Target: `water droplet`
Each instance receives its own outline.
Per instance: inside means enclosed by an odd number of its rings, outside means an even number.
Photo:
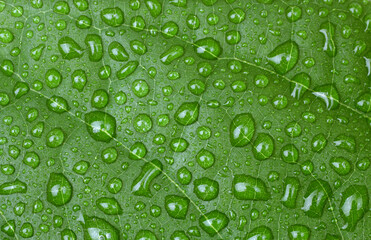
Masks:
[[[134,239],[135,240],[158,240],[158,239],[154,233],[152,231],[148,230],[139,230]],[[153,1],[147,0],[148,2],[152,2]]]
[[[114,8],[107,8],[102,10],[101,13],[101,18],[103,21],[105,23],[110,26],[115,27],[117,27],[123,24],[124,22],[124,14],[120,8],[116,7]]]
[[[188,90],[193,94],[199,96],[206,91],[206,87],[205,83],[201,80],[197,79],[192,79],[188,84]]]
[[[73,170],[74,172],[81,175],[84,175],[87,171],[90,166],[90,163],[86,161],[83,160],[78,162],[74,165]]]
[[[14,86],[13,91],[15,98],[18,99],[25,95],[29,92],[30,89],[28,84],[23,82],[17,82]]]
[[[77,240],[77,237],[75,233],[70,229],[66,229],[68,228],[64,229],[65,230],[61,231],[61,239],[64,240]]]
[[[251,115],[252,114],[246,113],[242,113],[244,114],[239,114],[235,116],[233,120],[231,121],[230,130],[230,141],[232,146],[237,147],[243,147],[247,145],[251,141],[253,134],[254,136],[255,128],[254,120]]]
[[[133,160],[138,160],[144,158],[147,153],[147,150],[145,146],[142,142],[136,142],[130,147],[129,158]]]
[[[341,194],[342,196],[339,208],[341,217],[345,220],[345,224],[342,228],[348,231],[354,231],[358,223],[369,209],[369,196],[367,188],[365,185],[351,185]]]
[[[309,88],[311,81],[311,77],[306,73],[302,72],[302,73],[297,74],[293,77],[292,81],[294,81],[290,83],[291,96],[299,100]]]
[[[4,59],[2,63],[1,62],[0,70],[4,75],[9,77],[13,75],[14,71],[14,65],[12,61],[8,59]]]
[[[122,188],[123,184],[122,180],[119,178],[115,177],[111,179],[110,179],[107,185],[107,188],[109,192],[115,194],[119,192]]]
[[[102,161],[109,164],[114,162],[116,161],[118,157],[118,153],[115,147],[109,147],[105,149],[101,152],[101,155]]]
[[[33,47],[30,51],[30,54],[31,58],[35,60],[36,61],[40,60],[42,54],[45,47],[45,44],[39,44],[39,45],[34,48]]]
[[[184,49],[182,46],[178,45],[174,45],[171,47],[163,53],[161,54],[160,58],[161,62],[165,64],[165,65],[169,65],[170,64],[175,60],[183,56],[184,54]]]
[[[152,194],[150,190],[150,185],[153,179],[157,177],[157,176],[161,174],[163,167],[162,163],[158,160],[156,159],[146,163],[142,166],[141,172],[138,177],[134,180],[131,187],[131,191],[134,195],[139,196],[152,197]]]
[[[99,35],[95,34],[88,34],[85,39],[85,43],[88,49],[89,55],[89,60],[95,62],[97,62],[101,60],[103,56],[103,46],[102,39]]]
[[[137,61],[130,61],[119,70],[118,70],[116,74],[118,79],[120,80],[124,79],[133,73],[137,68],[139,64],[139,62]]]
[[[337,48],[336,48],[334,36],[335,32],[335,25],[327,21],[328,22],[325,22],[320,25],[320,30],[318,31],[324,35],[325,39],[323,49],[329,57],[333,57],[335,56],[337,52]]]
[[[8,235],[10,237],[14,237],[15,235],[16,228],[15,221],[16,220],[9,220],[5,222],[1,227],[1,231]]]
[[[261,179],[253,177],[248,175],[242,174],[237,174],[239,175],[235,175],[233,181],[232,186],[233,196],[240,200],[268,200],[271,196],[271,195],[267,188],[265,184]]]
[[[51,173],[49,177],[49,178],[46,191],[47,197],[48,202],[49,202],[58,207],[58,206],[62,206],[66,204],[71,200],[73,192],[73,189],[71,184],[67,178],[61,173]]]
[[[314,95],[317,97],[318,97],[323,100],[328,110],[335,109],[338,107],[339,103],[339,95],[337,90],[334,85],[328,84],[326,85],[324,85],[316,87],[312,93]]]
[[[108,51],[109,55],[113,60],[121,62],[126,61],[129,59],[129,55],[126,50],[119,42],[115,41],[111,43],[110,43],[108,47]]]
[[[132,86],[131,88],[133,92],[136,96],[141,98],[147,96],[147,95],[149,92],[149,86],[145,80],[141,79],[136,79],[138,80],[133,81]]]
[[[356,143],[354,137],[348,135],[342,134],[340,134],[334,139],[333,144],[337,147],[341,149],[343,149],[349,152],[354,153],[356,149]]]
[[[96,239],[115,240],[119,240],[120,238],[119,231],[113,226],[110,223],[103,219],[94,216],[92,217],[88,216],[84,216],[84,220],[80,222],[83,225],[84,239]]]
[[[356,103],[355,105],[357,109],[365,113],[369,113],[371,110],[371,94],[369,93],[364,93],[357,98]]]
[[[71,76],[72,83],[72,87],[76,89],[81,92],[84,88],[87,82],[87,77],[85,71],[81,69],[77,69],[79,70],[75,70]]]
[[[133,121],[134,128],[137,132],[141,133],[145,133],[151,130],[153,124],[152,123],[152,119],[146,114],[140,114],[136,116]]]
[[[243,9],[239,8],[236,8],[232,10],[228,13],[228,17],[229,21],[235,24],[238,24],[244,21],[246,15]]]
[[[218,58],[222,53],[222,49],[223,50],[219,42],[212,38],[208,37],[196,41],[194,44],[194,49],[198,56],[204,59],[210,60],[214,60]]]
[[[60,129],[62,128],[54,128],[47,134],[46,139],[46,145],[51,148],[56,148],[62,145],[64,141],[65,137],[64,132]]]
[[[109,96],[106,90],[102,89],[97,89],[99,90],[95,90],[93,94],[91,99],[91,103],[92,107],[99,109],[106,107],[109,102]]]
[[[188,148],[189,144],[184,138],[173,138],[170,143],[170,147],[172,151],[177,152],[183,152]]]
[[[94,140],[104,142],[109,142],[112,138],[116,136],[116,121],[114,117],[107,113],[99,111],[94,111],[90,112],[85,115],[85,120],[87,124],[87,129],[89,134]]]
[[[190,200],[184,197],[179,196],[175,195],[169,195],[165,197],[165,208],[170,217],[177,219],[185,219],[187,214]]]
[[[297,177],[286,177],[284,181],[284,191],[281,200],[282,203],[285,207],[294,209],[296,206],[296,201],[298,193],[300,187],[300,183]]]
[[[347,175],[351,170],[352,169],[351,164],[348,160],[342,157],[332,157],[330,161],[330,165],[336,173],[342,176],[345,175]]]
[[[272,240],[274,239],[273,234],[271,229],[265,226],[260,226],[253,229],[246,235],[244,239],[247,240]]]
[[[186,235],[184,231],[181,231],[177,230],[179,231],[174,231],[172,235],[170,236],[170,240],[190,240],[190,238]],[[176,0],[171,0],[174,1]]]
[[[194,182],[194,192],[199,199],[206,201],[210,201],[216,198],[219,194],[219,183],[216,181],[206,177],[201,177],[203,178],[197,179]]]
[[[14,37],[13,33],[9,30],[5,28],[0,28],[0,41],[4,43],[11,43],[14,39]]]
[[[76,8],[80,11],[84,11],[88,9],[89,7],[89,2],[86,0],[74,0],[73,2]]]
[[[186,126],[190,125],[194,123],[198,120],[199,112],[200,105],[196,102],[189,102],[185,103],[182,103],[181,105],[175,113],[174,115],[175,121],[184,126]]]
[[[31,238],[34,234],[34,229],[32,224],[28,222],[27,222],[25,223],[24,223],[21,227],[19,231],[19,235],[24,238]]]
[[[299,123],[293,121],[286,125],[285,130],[285,132],[288,136],[294,138],[292,137],[297,137],[301,135],[301,127]]]
[[[290,240],[309,240],[309,238],[311,234],[311,232],[309,228],[303,225],[299,224],[294,224],[296,225],[291,225],[288,229],[288,235]]]
[[[108,215],[117,215],[122,213],[122,211],[121,207],[115,198],[103,197],[102,197],[98,199],[97,198],[96,202],[98,209],[99,209],[104,213]]]
[[[290,163],[292,164],[297,162],[299,157],[299,152],[295,145],[291,144],[287,144],[281,148],[281,159],[285,162]]]
[[[80,45],[79,45],[71,38],[67,36],[63,37],[58,41],[58,47],[60,52],[62,56],[62,58],[69,60],[76,58],[81,58],[83,54],[83,50]]]
[[[174,22],[172,21],[168,21],[163,25],[161,29],[163,37],[169,39],[167,38],[171,38],[175,36],[176,36],[179,30],[179,29],[178,25]]]
[[[202,229],[210,236],[212,237],[214,236],[223,230],[228,225],[229,221],[228,217],[223,213],[217,210],[215,210],[202,215],[199,219],[199,224]]]
[[[23,162],[24,164],[34,169],[38,167],[40,163],[40,158],[38,154],[34,152],[28,152],[24,155]]]
[[[329,184],[325,181],[320,179],[316,179],[309,183],[308,187],[304,196],[304,201],[302,209],[306,215],[310,217],[317,218],[321,217],[323,214],[324,208],[327,202],[328,202],[328,198],[332,198],[332,190]]]
[[[289,22],[295,22],[299,20],[301,18],[302,14],[302,9],[300,7],[296,6],[288,6],[286,9],[286,17]]]
[[[191,182],[192,178],[192,173],[185,167],[180,168],[177,172],[177,178],[180,183],[184,185],[188,185]]]
[[[20,193],[26,193],[28,188],[27,184],[17,179],[13,180],[15,181],[6,182],[0,185],[0,195],[8,195]]]
[[[283,43],[278,46],[270,53],[269,53],[267,58],[270,65],[274,68],[276,72],[282,75],[283,75],[290,71],[296,64],[298,60],[299,56],[299,48],[296,42],[290,40]]]
[[[272,156],[272,155],[274,151],[274,142],[273,138],[269,135],[264,133],[259,133],[253,144],[253,148],[252,150],[254,155],[256,159],[260,160],[264,160],[267,159]]]
[[[320,134],[315,135],[312,140],[311,144],[312,148],[312,151],[316,152],[320,152],[325,148],[327,144],[327,140],[324,134],[320,133]]]
[[[196,160],[199,165],[204,169],[208,169],[208,168],[212,167],[215,161],[215,157],[213,153],[205,149],[201,149],[197,154],[196,156]]]
[[[68,3],[64,1],[58,1],[54,4],[53,9],[53,11],[56,13],[64,15],[66,15],[70,13],[70,8]]]
[[[54,95],[55,96],[53,96],[47,100],[47,106],[50,111],[57,113],[62,113],[66,112],[70,109],[68,103],[66,99],[62,97]]]

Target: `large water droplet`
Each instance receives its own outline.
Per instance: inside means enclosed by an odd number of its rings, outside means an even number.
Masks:
[[[49,177],[49,178],[46,191],[47,197],[48,202],[49,202],[56,206],[61,206],[66,204],[71,200],[73,193],[73,189],[71,184],[67,178],[61,173],[51,173]]]
[[[285,74],[293,68],[296,64],[298,60],[299,56],[299,49],[297,44],[293,41],[290,40],[283,43],[278,46],[270,53],[269,53],[267,58],[270,65],[272,65],[276,72],[282,75]]]

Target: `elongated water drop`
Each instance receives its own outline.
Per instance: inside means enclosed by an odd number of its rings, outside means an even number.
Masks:
[[[320,30],[319,30],[324,36],[325,40],[324,44],[323,49],[326,53],[328,56],[333,57],[336,55],[337,50],[336,48],[334,36],[335,32],[335,25],[328,21],[323,23],[320,26]]]
[[[341,217],[345,220],[345,224],[342,228],[348,231],[354,231],[358,223],[369,209],[369,194],[366,185],[351,185],[341,194],[342,196],[339,208]]]

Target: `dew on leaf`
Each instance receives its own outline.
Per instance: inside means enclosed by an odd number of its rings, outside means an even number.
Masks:
[[[260,178],[256,178],[249,175],[241,174],[234,176],[232,184],[232,189],[234,197],[235,197],[239,200],[258,200],[256,201],[262,200],[266,201],[267,200],[271,197],[271,195],[266,185]]]
[[[81,58],[83,55],[83,50],[79,44],[74,40],[71,38],[67,36],[66,36],[59,39],[58,44],[59,51],[62,56],[62,58],[69,60],[71,60],[77,58]]]
[[[50,148],[55,148],[60,147],[63,143],[65,139],[65,135],[62,129],[60,128],[55,128],[48,132],[48,133],[46,136],[46,145]]]
[[[206,177],[201,177],[203,178],[197,179],[194,182],[194,192],[197,197],[202,200],[206,201],[210,201],[218,197],[219,193],[219,183],[216,181]]]
[[[217,210],[216,210],[209,212],[199,218],[199,224],[202,229],[210,236],[212,237],[214,236],[223,230],[229,223],[229,218],[223,213]]]
[[[284,181],[284,191],[281,200],[282,203],[285,207],[294,209],[296,207],[296,203],[299,189],[300,187],[300,183],[297,177],[286,177]]]
[[[177,219],[185,219],[188,211],[190,199],[180,196],[176,195],[169,195],[165,197],[165,208],[170,217]]]
[[[354,231],[358,223],[363,217],[369,208],[369,196],[367,188],[365,185],[351,185],[345,189],[341,194],[342,197],[339,208],[340,210],[340,214],[343,219],[345,223],[342,228],[348,231]]]
[[[84,215],[84,219],[81,222],[81,223],[83,227],[84,239],[101,239],[114,240],[118,240],[120,239],[119,234],[119,232],[112,224],[105,220],[101,218],[93,216],[90,216]]]
[[[139,64],[139,62],[135,61],[130,61],[118,70],[116,74],[117,78],[120,80],[124,79],[134,73],[134,72],[137,68]]]
[[[309,240],[310,238],[311,232],[309,228],[307,226],[299,224],[297,224],[289,226],[288,231],[288,236],[290,240]]]
[[[322,216],[324,212],[324,208],[328,201],[328,198],[331,198],[333,193],[331,188],[328,182],[325,181],[320,179],[318,179],[310,182],[307,188],[304,196],[304,200],[302,208],[301,208],[307,216],[314,218],[318,218]]]
[[[139,196],[152,197],[152,194],[150,190],[150,185],[154,178],[161,174],[163,167],[162,163],[158,160],[156,159],[146,163],[142,166],[141,172],[138,176],[133,182],[131,187],[131,191],[133,195]]]
[[[93,62],[97,62],[101,60],[103,56],[103,46],[102,39],[99,35],[95,34],[88,34],[85,39],[85,44],[88,50],[89,56],[89,60]]]
[[[145,157],[147,153],[147,149],[145,145],[141,142],[136,142],[130,147],[129,158],[133,160],[137,160],[141,159]]]
[[[175,152],[183,152],[188,148],[189,144],[190,143],[183,138],[173,138],[170,142],[170,149]]]
[[[250,143],[255,131],[255,125],[254,120],[251,114],[247,113],[242,113],[244,114],[239,114],[235,116],[231,122],[230,127],[230,134],[229,132],[230,138],[230,142],[232,146],[237,147],[243,147]]]
[[[89,134],[94,140],[102,142],[108,142],[113,138],[116,136],[116,122],[115,118],[111,115],[107,113],[99,111],[94,111],[87,113],[85,116],[85,120],[87,124],[87,130]]]
[[[0,195],[9,195],[13,194],[26,193],[28,188],[27,184],[17,179],[16,179],[13,181],[5,182],[0,185]]]
[[[270,65],[274,68],[277,73],[283,75],[290,71],[292,69],[293,69],[297,62],[299,57],[299,48],[296,42],[289,40],[277,46],[273,51],[268,54],[267,58]]]
[[[120,205],[115,198],[103,197],[100,198],[96,200],[96,204],[99,210],[101,210],[104,214],[111,215],[118,215],[122,213],[122,209]]]
[[[330,161],[330,165],[335,172],[340,175],[346,175],[351,171],[352,167],[350,161],[343,157],[332,157]]]
[[[212,38],[208,37],[206,38],[200,39],[195,42],[194,45],[195,52],[196,52],[198,56],[204,59],[210,60],[214,60],[218,58],[222,53],[223,50],[219,42]]]
[[[274,142],[273,138],[269,135],[264,133],[259,133],[254,141],[252,150],[255,158],[259,160],[263,160],[267,159],[272,156],[272,155],[274,151]]]
[[[123,24],[124,22],[124,14],[120,8],[118,7],[114,7],[116,8],[107,8],[103,9],[100,13],[102,21],[106,24],[113,27],[117,27]]]
[[[290,163],[292,164],[297,162],[299,158],[299,152],[295,145],[291,144],[287,144],[281,148],[281,159],[285,162]]]
[[[247,234],[244,239],[249,240],[256,240],[261,239],[268,240],[272,240],[274,239],[273,234],[271,229],[266,226],[262,225],[255,228],[250,231]]]
[[[62,206],[68,203],[71,199],[73,195],[73,188],[69,180],[61,173],[51,173],[48,180],[46,192],[47,197],[47,201],[56,206]]]

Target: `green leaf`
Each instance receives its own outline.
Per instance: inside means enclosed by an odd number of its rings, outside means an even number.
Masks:
[[[250,0],[130,0],[126,1],[60,0],[36,0],[24,1],[0,0],[0,239],[235,239],[314,239],[318,240],[345,239],[365,240],[370,238],[371,125],[371,2],[367,0]]]

